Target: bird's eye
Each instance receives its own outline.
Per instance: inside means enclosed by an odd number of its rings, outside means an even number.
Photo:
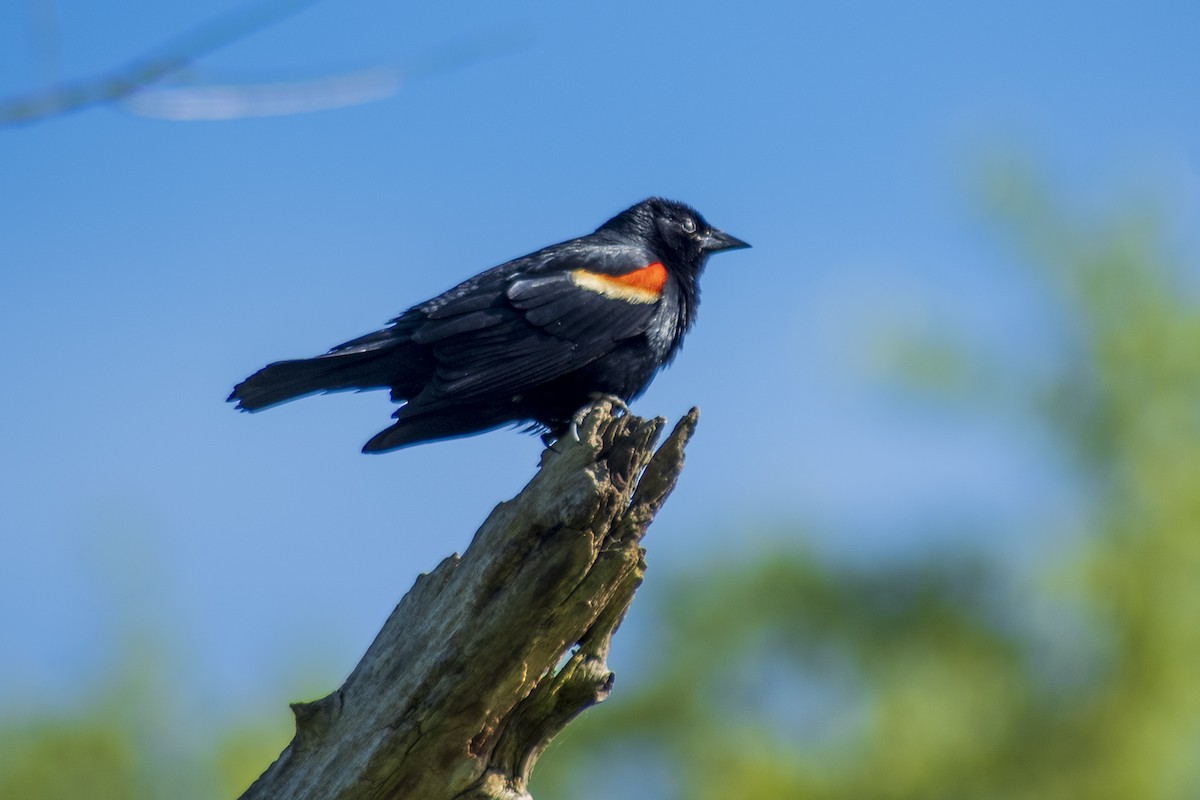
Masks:
[[[682,221],[682,227],[685,232],[689,234],[695,233],[697,229],[696,221],[689,216]]]

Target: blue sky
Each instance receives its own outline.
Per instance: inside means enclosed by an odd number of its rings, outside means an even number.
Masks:
[[[1199,7],[1188,3],[791,3],[403,4],[352,0],[321,4],[201,60],[199,75],[257,80],[387,65],[416,72],[446,48],[469,41],[506,52],[408,82],[392,99],[322,113],[222,122],[165,122],[102,107],[0,132],[0,332],[7,389],[0,398],[0,687],[0,708],[62,701],[128,646],[112,623],[115,609],[135,609],[146,626],[170,625],[184,644],[196,702],[232,709],[249,697],[281,708],[308,664],[336,678],[348,671],[414,576],[465,545],[489,510],[529,480],[541,450],[536,438],[505,431],[371,458],[358,452],[393,410],[381,393],[315,398],[249,417],[222,402],[232,384],[269,361],[313,354],[366,331],[481,269],[590,229],[647,194],[683,199],[755,248],[714,258],[704,279],[704,308],[679,360],[634,407],[639,414],[677,417],[695,403],[704,412],[681,485],[649,537],[651,569],[691,559],[731,525],[749,542],[782,521],[809,520],[840,535],[825,545],[858,554],[893,553],[922,543],[881,539],[911,520],[975,509],[1018,517],[1059,503],[1050,466],[1006,431],[970,418],[931,414],[900,402],[861,369],[872,337],[883,324],[952,321],[998,347],[1037,356],[1036,304],[972,199],[972,175],[982,159],[998,151],[1028,153],[1062,195],[1085,208],[1117,207],[1126,196],[1164,198],[1181,228],[1195,230],[1200,124]],[[123,2],[120,10],[62,0],[62,75],[76,78],[110,69],[235,4]],[[32,2],[0,8],[0,96],[34,89],[41,75],[28,17]]]

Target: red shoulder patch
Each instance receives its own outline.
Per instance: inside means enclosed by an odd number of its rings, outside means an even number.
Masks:
[[[667,271],[661,263],[656,262],[642,268],[620,276],[610,276],[611,281],[639,289],[647,290],[657,294],[661,292],[667,280]]]
[[[612,298],[637,303],[652,303],[657,301],[667,281],[667,270],[661,263],[656,262],[642,268],[620,275],[612,275],[579,269],[571,273],[572,280],[576,285]]]

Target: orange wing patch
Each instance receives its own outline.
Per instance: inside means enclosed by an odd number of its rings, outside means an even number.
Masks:
[[[667,270],[661,263],[655,262],[645,267],[620,275],[611,275],[580,269],[574,270],[571,274],[572,282],[581,287],[608,297],[634,303],[646,304],[656,302],[660,297],[667,280]]]

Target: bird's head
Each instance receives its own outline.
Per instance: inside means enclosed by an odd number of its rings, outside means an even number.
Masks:
[[[749,244],[710,225],[698,211],[682,203],[654,197],[643,201],[622,212],[601,226],[600,231],[608,230],[636,238],[647,246],[667,264],[699,271],[710,254],[726,250],[749,248]]]

